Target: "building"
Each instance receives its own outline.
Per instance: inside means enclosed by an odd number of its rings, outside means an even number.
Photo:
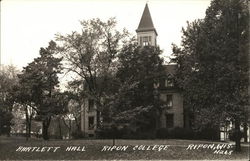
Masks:
[[[166,106],[166,107],[163,112],[161,118],[160,117],[162,127],[160,128],[166,128],[181,127],[183,128],[185,124],[184,123],[184,114],[183,99],[182,95],[180,91],[174,84],[173,80],[173,76],[176,70],[177,65],[165,65],[165,75],[160,82],[159,86],[160,98],[161,100],[165,102]]]
[[[174,73],[176,69],[176,65],[165,65],[166,74],[159,84],[158,89],[160,93],[159,97],[166,103],[166,109],[164,109],[160,119],[161,124],[161,128],[184,127],[183,100],[182,95],[174,85],[172,78]],[[150,45],[153,46],[157,46],[157,37],[158,35],[153,23],[148,6],[146,3],[138,28],[136,29],[138,44],[141,46],[146,46]],[[95,102],[91,99],[87,99],[82,107],[81,114],[81,131],[91,137],[95,135],[95,133],[97,122],[97,114]]]
[[[178,90],[174,85],[172,79],[176,69],[176,65],[165,65],[165,70],[166,74],[162,81],[160,82],[159,87],[160,95],[160,99],[166,102],[166,107],[168,108],[164,109],[164,110],[160,119],[161,124],[162,128],[184,127],[183,103],[183,99],[180,92]],[[141,46],[146,46],[148,45],[157,46],[157,37],[158,35],[153,23],[150,12],[148,6],[148,4],[146,4],[138,27],[136,30],[138,43]]]
[[[84,101],[84,105],[82,106],[81,113],[81,131],[85,134],[86,134],[90,137],[94,136],[97,124],[97,113],[96,108],[97,110],[95,103],[93,99],[85,99]]]

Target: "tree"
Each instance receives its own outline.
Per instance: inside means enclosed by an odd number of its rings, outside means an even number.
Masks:
[[[103,105],[104,101],[109,94],[109,89],[107,88],[110,84],[109,81],[114,75],[116,69],[116,57],[120,50],[120,46],[122,41],[127,37],[127,31],[120,32],[115,29],[116,25],[116,21],[113,17],[106,22],[104,22],[99,19],[93,19],[86,21],[81,21],[82,29],[81,33],[75,31],[65,36],[57,34],[57,40],[61,42],[61,46],[60,51],[65,61],[65,68],[70,72],[77,74],[78,81],[82,81],[82,88],[85,92],[87,98],[94,100],[97,107],[97,126],[101,125],[100,124],[100,114],[103,109]],[[81,100],[81,104],[83,104],[83,100]]]
[[[118,70],[116,76],[118,86],[117,91],[114,95],[113,100],[109,106],[112,108],[112,116],[116,122],[128,123],[131,125],[135,125],[139,131],[146,131],[150,129],[157,129],[159,126],[159,117],[163,107],[160,101],[156,95],[154,85],[159,82],[164,73],[163,60],[158,56],[161,54],[161,50],[157,47],[149,46],[142,47],[133,42],[129,44],[124,46],[122,51],[119,55],[119,65]]]
[[[177,63],[179,68],[176,77],[179,86],[183,88],[184,104],[194,115],[194,124],[197,128],[212,127],[217,126],[229,119],[233,121],[235,125],[236,135],[236,150],[240,152],[240,125],[246,118],[246,107],[248,107],[248,95],[246,90],[248,86],[248,69],[249,31],[248,33],[249,23],[248,24],[249,16],[247,5],[247,1],[241,0],[233,0],[229,1],[225,0],[213,0],[209,8],[207,9],[205,18],[201,20],[197,20],[188,24],[187,28],[183,29],[183,33],[181,47],[173,46],[173,54],[175,57],[172,61]]]
[[[61,66],[60,62],[62,59],[55,57],[57,44],[54,41],[50,41],[48,48],[40,48],[40,57],[37,58],[27,66],[24,68],[23,73],[19,75],[20,81],[21,91],[21,98],[21,102],[26,102],[35,110],[37,114],[37,118],[42,121],[43,129],[42,128],[43,135],[43,139],[47,140],[49,138],[48,134],[48,130],[52,116],[57,115],[61,113],[66,112],[65,107],[66,109],[67,99],[65,94],[60,93],[57,87],[59,83],[58,79],[58,75],[61,71]],[[22,93],[26,93],[23,96]]]
[[[1,66],[0,75],[0,134],[5,134],[10,135],[11,125],[12,125],[11,121],[13,117],[12,112],[13,102],[14,104],[12,97],[11,98],[12,89],[15,85],[17,82],[17,74],[18,72],[14,66]]]

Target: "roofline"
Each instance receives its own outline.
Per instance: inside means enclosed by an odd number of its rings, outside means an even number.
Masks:
[[[157,34],[155,35],[158,36],[158,34],[155,28],[151,29],[136,29],[137,34],[139,32],[144,32],[153,31]]]

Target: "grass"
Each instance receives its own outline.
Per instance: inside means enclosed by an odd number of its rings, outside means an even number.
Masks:
[[[116,146],[121,145],[127,145],[130,147],[125,151],[101,151],[104,145],[108,145],[112,146],[112,140],[54,140],[46,141],[34,139],[27,141],[23,138],[14,138],[0,137],[0,160],[96,160],[103,159],[107,160],[114,159],[118,160],[122,159],[129,160],[150,160],[154,159],[161,160],[203,160],[227,160],[231,159],[236,160],[248,160],[249,151],[249,147],[242,147],[242,152],[238,153],[234,152],[230,155],[218,154],[214,154],[212,150],[210,149],[186,150],[189,144],[213,144],[213,142],[205,141],[183,140],[176,140],[172,139],[168,140],[116,140]],[[19,146],[28,147],[40,147],[57,146],[61,148],[55,152],[16,152],[16,150]],[[168,150],[156,151],[151,150],[147,151],[132,150],[132,148],[136,145],[169,145]],[[66,152],[65,150],[67,146],[85,146],[87,151],[79,152],[74,151],[70,152]],[[223,142],[214,142],[214,144],[218,144]]]

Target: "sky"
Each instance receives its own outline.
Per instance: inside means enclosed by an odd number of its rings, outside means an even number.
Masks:
[[[92,18],[99,18],[104,21],[111,17],[116,17],[117,23],[117,27],[120,31],[125,27],[132,35],[136,35],[135,31],[138,26],[146,3],[148,3],[149,8],[154,25],[158,33],[157,43],[163,51],[163,56],[167,59],[171,54],[171,44],[174,43],[179,45],[181,41],[181,29],[186,26],[187,21],[193,22],[196,19],[204,18],[206,9],[210,4],[210,0],[1,0],[1,59],[0,63],[6,65],[13,65],[20,69],[21,69],[34,60],[33,59],[39,56],[39,49],[42,47],[47,47],[49,41],[55,39],[55,34],[59,33],[64,35],[81,29],[80,20],[88,20]]]

